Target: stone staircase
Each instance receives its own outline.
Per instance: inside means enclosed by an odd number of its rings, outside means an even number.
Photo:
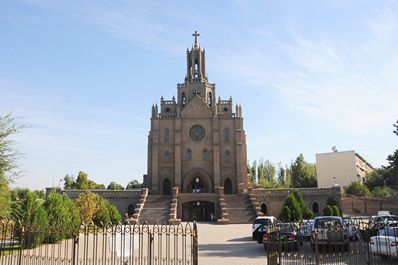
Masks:
[[[252,205],[250,198],[247,194],[225,194],[224,197],[226,207],[225,207],[228,213],[229,224],[238,224],[253,223],[257,215],[255,210]]]
[[[145,203],[141,211],[139,218],[139,223],[141,224],[147,221],[148,224],[168,224],[170,213],[170,209],[172,200],[172,196],[156,195],[148,195],[145,201]]]

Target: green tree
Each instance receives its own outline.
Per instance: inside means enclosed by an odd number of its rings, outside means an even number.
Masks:
[[[136,181],[135,179],[131,181],[127,184],[126,189],[126,190],[128,189],[132,189],[141,188],[141,184],[137,179]]]
[[[312,219],[314,217],[314,213],[307,207],[306,206],[303,210],[303,219]]]
[[[113,224],[120,224],[122,220],[122,218],[118,210],[115,205],[109,204],[110,221]]]
[[[100,200],[100,196],[91,192],[87,191],[88,192],[81,193],[78,198],[77,198],[75,203],[78,209],[81,221],[85,224],[89,223],[93,218],[97,211],[99,204]]]
[[[345,193],[349,195],[362,196],[370,196],[371,193],[370,193],[369,189],[365,185],[358,182],[351,182],[345,189]]]
[[[82,190],[97,189],[105,189],[105,185],[101,184],[97,184],[97,183],[89,179],[87,173],[80,171],[76,179],[76,184],[75,188],[78,189]]]
[[[67,176],[66,174],[63,180],[64,180],[64,189],[75,189],[77,185],[75,180],[74,177],[67,174]]]
[[[107,187],[108,190],[124,190],[124,187],[121,185],[115,182],[111,182]]]
[[[111,218],[110,217],[110,210],[109,212],[110,207],[109,202],[106,200],[100,197],[97,209],[93,217],[93,220],[94,224],[100,227],[103,227],[109,224]]]
[[[286,205],[285,204],[282,208],[282,209],[279,215],[279,219],[283,222],[290,222],[291,218],[291,212],[290,208]]]
[[[250,166],[250,161],[247,166],[248,168],[248,174],[250,175],[251,183],[253,184],[257,184],[257,179],[256,175],[257,163],[255,159],[251,165]]]
[[[332,206],[328,205],[327,204],[323,210],[323,215],[326,216],[333,216],[333,211]]]
[[[377,186],[379,187],[375,187],[371,192],[373,197],[386,197],[393,196],[396,192],[390,188],[385,186]]]
[[[19,173],[14,171],[17,167],[16,163],[19,153],[14,149],[15,142],[10,139],[11,136],[19,132],[22,127],[15,124],[15,119],[10,115],[6,115],[4,116],[0,116],[0,206],[0,219],[4,218],[8,218],[11,211],[11,200],[10,189],[9,185],[11,180]]]
[[[291,167],[292,171],[292,186],[296,188],[315,187],[317,186],[316,173],[316,168],[314,164],[308,163],[305,161],[304,156],[300,154],[292,165]]]
[[[302,220],[302,211],[299,203],[293,194],[291,194],[286,200],[284,204],[284,206],[286,206],[290,209],[291,213],[291,219],[289,219],[293,222],[297,222],[301,220]]]
[[[274,164],[269,160],[265,160],[263,169],[264,171],[264,176],[267,181],[274,182],[275,180],[276,168]]]

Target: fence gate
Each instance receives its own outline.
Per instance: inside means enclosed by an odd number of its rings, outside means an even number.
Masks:
[[[0,223],[0,265],[20,265],[24,264],[47,265],[65,264],[70,265],[84,265],[88,264],[99,265],[198,265],[198,233],[196,223],[173,225],[111,225],[101,228],[92,224],[78,228],[42,227],[22,226],[15,222]]]

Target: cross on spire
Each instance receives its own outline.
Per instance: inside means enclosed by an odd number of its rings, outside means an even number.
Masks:
[[[200,34],[196,31],[191,35],[195,37],[195,41],[194,46],[197,47],[198,45],[198,36],[200,36]]]

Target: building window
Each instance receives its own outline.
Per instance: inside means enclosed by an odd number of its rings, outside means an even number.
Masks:
[[[319,213],[319,204],[317,202],[313,202],[312,205],[312,212],[316,214],[317,213]]]
[[[224,130],[224,140],[225,142],[229,142],[229,129],[227,126]]]
[[[202,159],[205,161],[209,160],[208,159],[208,151],[205,147],[205,149],[203,149]]]
[[[166,161],[170,161],[171,160],[171,156],[170,152],[166,151],[165,150],[164,157],[165,162]]]
[[[165,128],[164,133],[164,143],[167,144],[169,143],[169,129],[167,128]]]
[[[208,104],[211,108],[212,104],[212,94],[210,91],[208,94]]]
[[[183,108],[185,106],[186,102],[186,97],[184,92],[182,92],[181,100]]]
[[[226,161],[230,161],[230,152],[229,151],[225,151],[224,156],[224,160]]]
[[[186,160],[190,161],[191,159],[192,161],[192,153],[191,149],[188,148],[186,151]]]

